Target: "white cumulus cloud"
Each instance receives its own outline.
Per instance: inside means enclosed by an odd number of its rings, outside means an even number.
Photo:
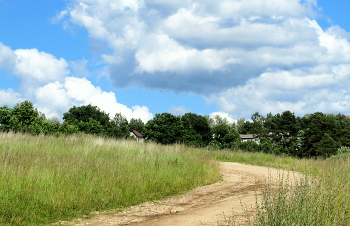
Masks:
[[[2,90],[0,88],[0,106],[7,105],[14,105],[18,103],[23,102],[24,100],[21,96],[21,94],[16,92],[12,89]]]
[[[0,42],[0,68],[2,68],[6,70],[7,71],[12,71],[15,65],[15,55],[11,48],[7,46]]]
[[[86,29],[92,40],[102,41],[108,45],[112,53],[101,55],[112,83],[115,87],[142,86],[148,88],[201,94],[209,100],[217,103],[221,111],[247,118],[256,111],[264,112],[290,110],[300,114],[323,110],[327,112],[348,113],[348,94],[343,85],[349,83],[348,70],[350,63],[350,34],[339,26],[332,26],[327,29],[321,28],[316,19],[320,12],[316,0],[247,0],[243,1],[231,0],[204,1],[142,0],[127,1],[117,0],[71,0],[72,4],[63,11],[57,18]]]
[[[8,73],[18,77],[20,87],[18,91],[12,89],[0,90],[0,105],[12,105],[25,100],[31,100],[37,108],[44,113],[48,118],[55,117],[61,118],[63,114],[68,111],[70,107],[86,105],[90,104],[98,107],[102,110],[109,113],[112,118],[116,113],[121,113],[129,120],[132,118],[139,118],[143,121],[146,122],[153,117],[147,106],[134,106],[130,109],[125,105],[118,103],[114,92],[105,92],[99,87],[94,86],[90,81],[85,78],[79,78],[70,76],[69,64],[62,58],[58,59],[52,55],[44,52],[40,52],[36,49],[23,49],[13,50],[0,42],[0,69],[5,69]],[[80,74],[85,71],[85,67],[87,62],[84,60],[71,63],[75,72]]]
[[[169,109],[169,113],[171,113],[173,115],[184,115],[186,113],[190,112],[189,109],[188,109],[184,106],[171,106]]]
[[[49,117],[57,117],[68,111],[70,107],[86,105],[90,104],[94,106],[97,106],[102,110],[109,114],[112,119],[116,113],[120,113],[129,120],[132,118],[140,119],[145,122],[152,119],[153,115],[146,106],[133,106],[131,110],[125,105],[118,103],[115,94],[112,92],[105,92],[99,87],[94,86],[90,81],[85,78],[70,77],[66,77],[63,83],[59,82],[50,83],[36,90],[35,97],[36,95],[36,102],[39,109],[43,109],[43,112]]]
[[[209,117],[214,119],[216,117],[214,116],[219,116],[223,119],[226,119],[230,124],[231,122],[231,124],[236,122],[237,120],[234,119],[233,116],[228,113],[220,111],[218,112],[214,112],[209,115]]]
[[[15,55],[16,64],[12,71],[16,75],[26,83],[36,83],[39,85],[44,84],[48,82],[55,81],[62,81],[69,73],[68,67],[68,63],[62,58],[58,59],[52,55],[44,52],[40,52],[36,49],[19,49],[14,51]]]

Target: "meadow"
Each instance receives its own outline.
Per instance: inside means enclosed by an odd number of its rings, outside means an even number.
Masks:
[[[44,225],[54,222],[87,216],[94,211],[121,209],[147,201],[160,199],[167,196],[187,191],[195,187],[213,183],[220,180],[219,167],[207,155],[181,145],[163,146],[151,143],[144,144],[133,141],[108,139],[84,135],[54,137],[56,136],[33,136],[24,134],[0,133],[0,225]]]
[[[209,152],[211,156],[219,161],[236,162],[248,164],[295,171],[300,172],[308,176],[293,184],[284,183],[281,181],[287,179],[282,177],[280,183],[277,188],[269,185],[268,180],[262,189],[262,200],[256,202],[256,216],[254,220],[246,224],[249,225],[269,226],[312,225],[335,225],[339,226],[350,225],[350,157],[346,156],[324,159],[299,159],[286,156],[278,156],[270,154],[224,151],[218,152]],[[232,219],[227,219],[227,225],[231,225]]]
[[[33,136],[25,134],[0,133],[0,225],[43,225],[79,217],[90,217],[93,211],[118,210],[150,200],[158,200],[167,196],[181,193],[198,186],[214,183],[220,180],[219,167],[213,160],[242,163],[301,172],[309,177],[291,186],[281,182],[277,188],[266,184],[262,189],[263,197],[256,205],[256,217],[247,225],[350,225],[350,157],[319,159],[299,159],[286,156],[278,156],[259,152],[255,153],[227,150],[213,151],[189,148],[183,145],[171,145],[165,146],[152,143],[138,143],[134,141],[109,139],[85,135],[65,136]]]

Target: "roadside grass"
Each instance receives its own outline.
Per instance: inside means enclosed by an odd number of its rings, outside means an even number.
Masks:
[[[302,178],[294,184],[286,183],[281,180],[277,187],[269,185],[268,180],[262,189],[262,199],[256,203],[256,215],[254,221],[247,224],[250,225],[268,226],[295,225],[338,225],[336,226],[350,225],[350,157],[339,158],[319,159],[301,159],[258,153],[235,152],[229,151],[209,152],[209,155],[220,161],[229,161],[296,171],[301,172],[308,177]],[[234,225],[228,221],[226,225]]]
[[[218,165],[202,152],[181,145],[163,146],[151,143],[139,143],[132,141],[107,139],[84,135],[63,137],[47,136],[33,136],[25,134],[0,133],[0,225],[42,225],[89,215],[92,211],[98,211],[122,208],[180,193],[202,185],[210,184],[218,181],[220,177]]]

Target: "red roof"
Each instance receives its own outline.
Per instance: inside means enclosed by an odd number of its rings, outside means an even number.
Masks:
[[[134,133],[136,137],[141,138],[143,138],[143,135],[137,131],[135,130],[130,129],[128,130]]]

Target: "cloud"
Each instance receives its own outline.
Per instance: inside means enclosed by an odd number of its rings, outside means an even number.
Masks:
[[[61,118],[62,114],[68,111],[70,107],[86,105],[90,104],[98,107],[102,110],[109,113],[112,118],[116,113],[121,113],[129,120],[132,118],[139,118],[143,121],[146,122],[153,117],[146,106],[134,106],[130,109],[125,105],[118,103],[114,92],[105,92],[99,87],[94,86],[90,81],[85,78],[79,78],[70,76],[69,64],[62,58],[58,59],[52,55],[44,52],[40,52],[36,49],[22,49],[14,50],[0,43],[0,69],[3,68],[9,73],[18,77],[20,85],[19,92],[12,89],[0,90],[0,105],[12,105],[25,100],[29,100],[33,102],[37,108],[45,114],[48,118],[55,117]],[[86,75],[86,60],[71,62],[73,70],[81,75]]]
[[[2,68],[7,71],[11,71],[14,67],[15,63],[15,55],[12,49],[0,42],[0,68]]]
[[[139,65],[136,70],[139,74],[144,72],[152,74],[156,72],[176,72],[185,73],[191,71],[199,71],[208,72],[225,70],[226,65],[237,63],[240,61],[232,57],[233,52],[228,50],[223,50],[207,49],[200,51],[194,48],[185,48],[172,39],[165,35],[159,35],[155,37],[149,37],[144,40],[144,45],[142,45],[135,55],[136,60]]]
[[[270,68],[284,68],[288,70],[303,67],[312,67],[320,63],[319,59],[326,56],[329,52],[329,46],[322,30],[315,21],[309,19],[311,14],[318,14],[316,1],[282,0],[255,0],[245,1],[219,0],[214,3],[210,1],[188,1],[180,2],[156,0],[122,1],[72,0],[73,4],[61,13],[68,14],[70,22],[86,28],[92,39],[106,42],[114,53],[101,56],[109,66],[111,80],[116,87],[125,87],[137,84],[145,87],[178,91],[186,91],[199,93],[205,95],[243,84],[252,78],[257,77],[264,73]],[[173,79],[169,82],[166,74],[170,74]]]
[[[209,115],[209,117],[214,119],[216,117],[214,116],[219,116],[224,119],[226,118],[229,123],[231,123],[231,124],[236,122],[237,120],[234,119],[233,116],[225,112],[220,111],[218,112],[214,112]]]
[[[24,84],[33,83],[33,85],[41,85],[53,81],[62,81],[69,73],[68,67],[68,63],[62,58],[58,59],[52,55],[44,52],[40,52],[36,49],[19,49],[14,51],[16,63],[15,67],[13,69],[13,73],[23,80]]]
[[[37,88],[50,82],[58,81],[62,81],[70,72],[68,68],[68,64],[63,58],[59,59],[50,54],[44,52],[40,52],[36,49],[21,49],[13,50],[9,47],[4,45],[5,44],[0,43],[0,69],[3,68],[6,72],[15,76],[19,78],[20,86],[21,93],[25,93],[29,98],[33,91]]]
[[[137,0],[131,1],[117,0],[71,0],[72,4],[57,19],[86,28],[92,41],[105,43],[112,52],[100,54],[113,86],[120,88],[134,86],[178,92],[187,92],[200,94],[207,97],[210,102],[216,102],[221,110],[235,116],[248,117],[256,111],[267,112],[272,111],[293,110],[300,114],[316,110],[348,112],[348,94],[343,84],[348,82],[348,71],[350,56],[349,33],[337,25],[323,30],[315,19],[320,12],[316,0],[255,0],[243,1],[225,0],[211,1]]]
[[[314,74],[311,71],[308,73],[298,70],[288,72],[284,71],[274,71],[262,74],[260,77],[249,80],[246,85],[232,88],[221,93],[212,95],[209,100],[217,102],[220,108],[226,110],[237,118],[243,117],[247,118],[258,110],[262,114],[266,114],[270,112],[274,114],[289,110],[298,114],[302,115],[319,111],[327,113],[337,113],[350,114],[350,93],[347,86],[350,81],[350,65],[339,65],[331,68],[328,73]],[[226,107],[228,101],[237,107],[230,109]]]
[[[153,118],[152,114],[146,106],[133,106],[131,109],[124,105],[117,102],[116,95],[112,92],[108,92],[102,91],[100,87],[94,86],[90,81],[85,78],[70,77],[66,77],[63,83],[59,82],[50,83],[36,90],[35,95],[38,108],[43,110],[44,113],[49,117],[57,117],[68,111],[70,107],[86,105],[90,104],[94,106],[98,106],[99,108],[107,113],[112,117],[117,113],[120,113],[129,120],[132,118],[140,119],[145,122]]]
[[[25,99],[21,98],[21,94],[16,92],[12,89],[9,89],[5,90],[0,90],[0,106],[7,105],[9,106],[14,105],[18,103],[25,101],[23,100]]]
[[[184,106],[171,106],[169,110],[169,114],[170,113],[174,115],[184,115],[186,113],[190,112],[189,109],[188,109]]]
[[[83,60],[73,61],[72,61],[69,63],[71,67],[76,75],[76,76],[81,77],[86,77],[90,75],[90,73],[87,68],[88,60],[84,59]]]

